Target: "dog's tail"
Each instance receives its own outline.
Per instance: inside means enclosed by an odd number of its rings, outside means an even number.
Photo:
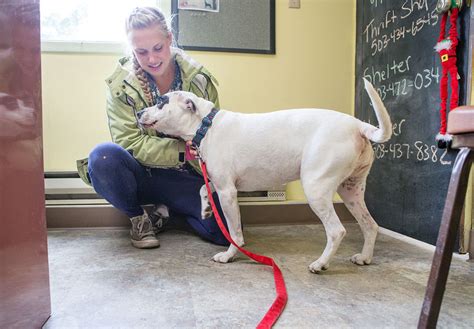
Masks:
[[[389,140],[392,134],[392,124],[388,113],[381,99],[372,84],[368,80],[364,78],[365,88],[373,105],[374,109],[378,122],[379,126],[378,128],[370,124],[362,122],[361,133],[367,138],[372,141],[377,143],[381,143],[385,142]]]

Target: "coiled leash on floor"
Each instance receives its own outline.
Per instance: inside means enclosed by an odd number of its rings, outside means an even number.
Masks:
[[[274,274],[274,278],[277,295],[273,303],[265,315],[257,326],[257,328],[271,328],[282,313],[288,298],[284,280],[281,270],[271,257],[255,254],[240,247],[234,242],[223,223],[218,212],[212,196],[212,192],[210,188],[206,165],[199,155],[198,157],[201,168],[204,178],[210,203],[215,217],[219,227],[226,238],[231,243],[240,251],[252,259],[264,265],[272,266]]]

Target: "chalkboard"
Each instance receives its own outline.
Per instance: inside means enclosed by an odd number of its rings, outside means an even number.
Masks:
[[[355,83],[355,114],[359,119],[377,125],[377,121],[363,84],[363,76],[373,83],[387,108],[393,122],[393,138],[384,144],[373,144],[376,158],[367,182],[366,199],[369,210],[380,226],[432,244],[436,242],[451,172],[457,151],[436,148],[435,137],[439,130],[440,85],[441,67],[439,56],[433,48],[439,37],[441,17],[435,12],[436,0],[407,0],[399,1],[377,0],[357,0],[356,78]],[[460,93],[459,104],[465,104],[469,92],[467,88],[470,77],[469,45],[469,26],[470,8],[465,5],[460,12],[458,20],[458,66],[460,78]]]
[[[178,0],[172,0],[172,10],[174,35],[179,47],[188,50],[214,51],[246,53],[275,54],[275,0],[221,0],[213,2],[218,10],[214,11],[179,9]]]

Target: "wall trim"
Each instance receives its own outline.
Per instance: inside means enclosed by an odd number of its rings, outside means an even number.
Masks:
[[[84,204],[72,205],[50,205],[46,207],[46,216],[48,228],[91,228],[128,227],[130,223],[128,218],[118,210],[108,204]],[[245,225],[274,225],[297,224],[315,224],[320,223],[319,219],[312,211],[307,203],[296,201],[276,202],[242,202],[240,205],[242,220]],[[355,222],[355,220],[347,209],[343,203],[334,203],[335,209],[342,222]]]
[[[386,235],[401,241],[407,243],[425,250],[430,252],[434,254],[436,247],[436,246],[427,243],[410,237],[381,227],[379,227],[379,233]],[[460,260],[464,260],[465,261],[469,259],[469,255],[465,254],[459,254],[455,252],[453,254],[453,258]]]

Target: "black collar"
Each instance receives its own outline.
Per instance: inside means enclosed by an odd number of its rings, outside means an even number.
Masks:
[[[201,124],[196,133],[194,138],[193,138],[192,142],[195,147],[199,147],[202,140],[205,136],[208,130],[212,124],[212,121],[219,110],[215,108],[213,108],[209,114],[205,117],[202,120]]]

